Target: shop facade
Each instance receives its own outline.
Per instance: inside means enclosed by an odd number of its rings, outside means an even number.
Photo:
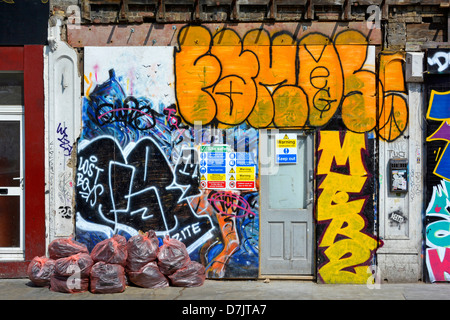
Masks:
[[[203,4],[189,14],[175,13],[177,6],[167,3],[152,10],[134,12],[131,3],[118,9],[116,23],[110,21],[101,4],[85,1],[82,6],[75,4],[62,6],[64,15],[59,15],[54,2],[48,30],[48,42],[42,51],[45,104],[42,173],[45,177],[44,210],[45,244],[57,238],[72,236],[92,249],[96,243],[117,233],[128,237],[153,228],[161,238],[168,234],[184,243],[192,259],[205,265],[208,278],[237,279],[287,278],[316,280],[321,283],[346,283],[445,281],[445,213],[428,211],[428,203],[434,201],[445,210],[445,164],[436,153],[444,157],[445,132],[437,135],[427,119],[444,123],[446,107],[444,73],[427,69],[433,52],[418,46],[409,50],[393,45],[389,8],[341,6],[336,17],[325,20],[322,6],[307,7],[299,20],[282,13],[281,1],[271,1],[267,15],[253,17],[244,4],[229,12],[232,21],[222,20],[223,8],[234,4]],[[435,196],[429,192],[435,184],[430,175],[431,158],[437,159],[444,173]],[[431,95],[436,106],[432,113],[426,111]],[[446,8],[436,4],[433,8],[447,15]],[[439,274],[428,278],[429,266]],[[442,67],[444,60],[436,59],[435,67]],[[207,8],[216,10],[213,16],[207,14]],[[365,19],[354,19],[360,13]],[[442,145],[431,145],[438,139]]]
[[[0,277],[14,277],[25,274],[30,259],[45,252],[46,234],[44,152],[45,154],[44,119],[45,92],[44,85],[44,52],[47,39],[47,24],[49,13],[49,4],[39,3],[32,4],[1,3],[0,16],[3,25],[0,40],[0,134],[1,138],[0,210]],[[28,24],[22,26],[19,20],[31,12],[36,18]]]

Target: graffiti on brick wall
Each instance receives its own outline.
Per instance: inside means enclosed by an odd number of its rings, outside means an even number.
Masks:
[[[228,129],[234,133],[233,147],[244,144],[249,151],[258,154],[258,128],[321,128],[345,130],[341,140],[362,143],[358,138],[373,130],[382,140],[394,141],[406,130],[408,115],[403,74],[403,54],[381,54],[378,75],[375,66],[375,49],[359,30],[340,31],[331,37],[313,31],[299,39],[285,30],[271,33],[264,29],[252,30],[242,34],[227,28],[212,32],[202,26],[185,26],[178,31],[178,47],[85,47],[83,130],[77,145],[76,196],[76,236],[90,247],[117,232],[129,237],[142,229],[153,228],[160,236],[167,233],[185,242],[192,258],[205,264],[209,277],[256,277],[258,273],[259,218],[258,213],[259,191],[231,192],[199,189],[195,160],[198,156],[195,144],[228,143],[224,138]],[[352,208],[338,229],[339,215],[322,211],[323,224],[328,226],[321,243],[322,261],[320,275],[326,282],[363,280],[363,268],[373,256],[377,244],[371,235],[373,218],[366,213],[373,209],[366,199],[374,192],[370,169],[360,176],[362,169],[340,163],[336,166],[333,159],[347,156],[350,164],[363,164],[367,157],[350,151],[346,145],[339,149],[323,142],[321,151],[321,207]],[[338,183],[334,180],[342,176],[350,185]],[[336,261],[346,245],[353,246]],[[331,214],[333,224],[328,225],[327,214]],[[203,127],[200,133],[194,129],[198,123]],[[367,138],[360,150],[367,151]],[[330,244],[333,233],[339,240]],[[342,166],[351,171],[339,171]]]
[[[368,142],[367,135],[349,132],[331,131],[319,131],[317,175],[317,201],[316,214],[318,226],[318,276],[324,283],[366,283],[369,276],[367,269],[371,264],[378,243],[373,234],[373,207],[370,209],[372,199],[373,189],[370,185],[372,174],[368,161]]]
[[[450,255],[446,253],[450,248],[450,193],[450,181],[442,180],[440,185],[434,186],[431,200],[426,210],[427,225],[426,226],[426,263],[430,280],[431,282],[440,281],[450,281]]]
[[[406,93],[406,88],[403,73],[404,53],[386,53],[384,52],[380,54],[379,78],[380,79],[378,95],[379,103],[379,125],[378,132],[380,137],[387,141],[392,141],[399,137],[406,128],[408,121],[408,107]]]
[[[85,97],[83,101],[83,130],[77,145],[77,162],[75,192],[76,202],[76,238],[92,249],[96,243],[117,233],[129,237],[152,228],[160,238],[167,234],[185,243],[191,258],[205,265],[209,277],[256,277],[258,273],[258,244],[259,240],[258,192],[217,192],[199,189],[198,168],[198,150],[194,143],[213,143],[225,138],[225,131],[203,126],[197,133],[194,128],[183,123],[173,102],[173,72],[169,77],[164,74],[173,64],[173,53],[167,54],[167,48],[126,49],[122,48],[111,49],[89,48],[85,57]],[[256,152],[258,135],[256,130],[244,125],[230,129],[234,148]],[[125,68],[120,61],[127,61]],[[161,87],[163,81],[167,88]]]
[[[361,32],[354,30],[341,31],[332,38],[319,33],[309,33],[297,41],[291,33],[281,32],[270,34],[264,29],[251,30],[241,37],[232,29],[222,29],[213,34],[204,26],[185,26],[178,34],[179,49],[175,52],[176,96],[179,113],[185,122],[191,124],[197,122],[225,127],[246,123],[255,128],[282,127],[321,127],[329,123],[334,116],[340,117],[347,130],[361,133],[377,129],[380,138],[392,142],[407,128],[407,103],[402,68],[403,58],[402,54],[381,55],[380,80],[378,91],[381,108],[377,115],[377,90],[374,47],[368,45],[368,40]],[[381,125],[376,128],[377,117]]]
[[[427,114],[427,119],[441,121],[441,124],[437,130],[425,140],[430,141],[441,140],[446,142],[446,145],[441,152],[440,149],[439,159],[436,166],[433,171],[433,174],[450,181],[450,151],[446,150],[450,141],[450,124],[448,123],[450,118],[450,91],[444,92],[438,92],[433,90],[431,94],[429,106]]]
[[[101,224],[111,230],[111,234],[122,234],[128,237],[136,234],[138,230],[155,230],[161,237],[167,233],[173,237],[183,241],[191,252],[195,247],[191,248],[196,241],[201,241],[201,237],[210,238],[213,227],[209,217],[197,216],[188,204],[187,199],[196,195],[193,191],[198,184],[196,164],[181,166],[181,162],[172,169],[161,149],[151,137],[146,137],[139,140],[129,152],[124,152],[114,139],[106,136],[102,136],[85,144],[80,143],[78,152],[77,185],[77,196],[78,228],[89,228],[89,224]]]
[[[431,196],[426,212],[426,265],[430,282],[443,281],[450,281],[450,238],[450,168],[450,154],[447,148],[450,141],[450,127],[447,122],[450,120],[450,112],[448,107],[450,103],[450,91],[444,92],[433,91],[432,89],[426,118],[430,121],[428,130],[430,134],[427,138],[428,148],[430,154],[428,164],[430,172],[427,177],[427,183],[432,191]],[[436,185],[435,181],[440,181]]]
[[[429,49],[427,52],[427,71],[430,73],[440,73],[444,74],[446,73],[450,73],[450,49]]]

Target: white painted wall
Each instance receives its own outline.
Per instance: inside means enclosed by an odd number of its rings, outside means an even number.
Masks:
[[[46,207],[47,241],[49,242],[57,238],[71,236],[74,232],[74,210],[73,195],[75,179],[73,170],[76,163],[76,152],[73,148],[81,129],[81,78],[78,72],[78,61],[76,51],[60,39],[61,23],[58,19],[56,26],[49,28],[49,44],[46,48],[45,67],[44,74],[46,86],[45,127],[46,140]]]
[[[379,159],[380,181],[379,234],[385,245],[377,251],[378,265],[381,281],[386,280],[390,282],[415,282],[422,278],[422,230],[423,190],[424,182],[423,173],[424,151],[423,147],[424,135],[424,112],[422,107],[423,101],[423,83],[407,83],[409,111],[409,119],[408,126],[403,135],[393,142],[380,141]],[[389,159],[398,157],[407,158],[409,162],[408,183],[408,190],[406,194],[389,192],[389,184],[388,167]],[[394,219],[390,218],[390,214],[398,210],[405,219],[400,223]]]

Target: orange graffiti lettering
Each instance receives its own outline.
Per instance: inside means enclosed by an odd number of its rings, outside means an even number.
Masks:
[[[379,130],[379,134],[381,138],[388,141],[392,141],[399,137],[406,128],[408,120],[408,109],[405,85],[403,75],[403,71],[404,53],[383,53],[380,57],[380,67],[379,76],[380,80],[379,93],[379,104],[380,108],[379,117],[380,126]]]
[[[214,124],[219,128],[228,128],[245,122],[253,128],[299,128],[324,127],[338,113],[347,129],[353,132],[360,133],[376,130],[382,140],[392,141],[399,137],[407,127],[408,111],[402,67],[403,55],[399,53],[384,53],[380,55],[379,82],[377,87],[374,46],[370,46],[366,36],[359,31],[353,30],[341,31],[332,38],[316,32],[309,33],[297,40],[291,33],[281,31],[271,34],[264,29],[249,30],[242,38],[235,30],[224,28],[213,33],[204,26],[184,26],[178,36],[179,47],[175,53],[176,94],[178,111],[185,123],[192,125],[197,121],[204,125]]]

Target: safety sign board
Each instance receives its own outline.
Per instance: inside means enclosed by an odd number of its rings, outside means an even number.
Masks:
[[[276,163],[281,164],[293,164],[297,163],[297,134],[284,133],[282,134],[277,134],[276,137]]]
[[[248,152],[236,152],[228,145],[203,145],[199,147],[200,155],[200,164],[199,168],[200,176],[200,187],[203,189],[220,189],[235,190],[256,189],[255,179],[256,171],[256,161],[253,154]]]

